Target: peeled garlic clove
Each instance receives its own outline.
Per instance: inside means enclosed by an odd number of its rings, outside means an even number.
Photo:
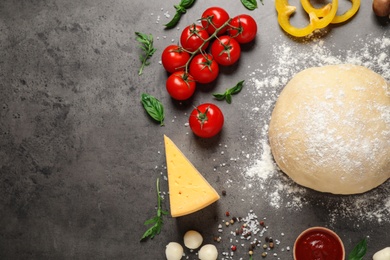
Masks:
[[[186,232],[184,236],[184,244],[187,248],[192,249],[196,249],[200,247],[203,241],[203,239],[202,235],[198,232],[194,230],[190,230]]]
[[[390,247],[387,247],[377,252],[373,255],[373,260],[390,260]]]
[[[217,248],[213,245],[211,244],[207,244],[203,246],[202,246],[198,253],[199,259],[202,260],[216,260],[218,256],[218,252]]]
[[[165,253],[167,260],[179,260],[182,258],[183,254],[183,247],[178,243],[174,242],[170,242],[166,247]]]

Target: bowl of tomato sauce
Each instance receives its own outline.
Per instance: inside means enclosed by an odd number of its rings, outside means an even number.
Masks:
[[[343,243],[339,236],[333,231],[327,228],[323,227],[311,227],[302,232],[297,238],[294,244],[293,252],[294,260],[345,260],[345,251]]]

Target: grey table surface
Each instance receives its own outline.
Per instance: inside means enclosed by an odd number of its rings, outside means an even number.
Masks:
[[[239,0],[231,1],[221,0],[197,1],[182,18],[177,28],[165,31],[163,26],[174,13],[173,5],[179,1],[103,0],[68,1],[48,0],[1,0],[0,6],[0,259],[165,259],[165,245],[172,241],[182,243],[183,234],[190,229],[201,231],[205,243],[213,243],[219,250],[219,259],[248,259],[248,242],[232,236],[225,224],[227,210],[231,215],[245,217],[252,211],[268,225],[261,235],[273,237],[278,242],[267,259],[291,259],[294,240],[301,231],[310,226],[326,226],[337,232],[342,239],[348,253],[363,237],[368,237],[368,251],[365,259],[371,259],[374,252],[390,245],[390,181],[363,195],[340,196],[316,192],[294,184],[279,170],[263,178],[260,172],[251,177],[247,171],[257,171],[267,155],[266,130],[273,105],[286,80],[303,68],[337,62],[363,63],[389,79],[389,45],[390,29],[388,19],[379,20],[372,14],[371,1],[362,1],[358,14],[349,22],[329,28],[325,34],[304,40],[297,40],[285,34],[278,25],[273,1],[266,0],[254,11],[247,11]],[[185,102],[176,102],[169,97],[165,89],[166,73],[160,63],[161,52],[167,45],[178,42],[181,29],[197,20],[208,6],[221,6],[233,16],[243,13],[251,14],[259,24],[256,41],[245,46],[238,65],[223,69],[217,81],[198,89],[193,98]],[[163,207],[169,211],[168,190],[163,138],[164,133],[170,137],[219,193],[226,192],[219,201],[199,212],[179,218],[165,217],[161,234],[151,240],[139,241],[146,228],[142,223],[155,215],[156,197],[155,179],[160,178],[164,198]],[[224,112],[226,120],[223,130],[217,137],[205,140],[194,136],[186,123],[193,106],[204,102],[216,102]],[[140,49],[135,39],[135,31],[152,34],[157,51],[142,75],[138,75]],[[166,115],[165,126],[161,127],[148,117],[140,103],[140,95],[144,92],[154,95],[164,104]],[[232,104],[215,101],[210,93],[222,91],[244,78],[246,82],[242,92],[234,96]],[[185,259],[197,259],[196,252],[185,249]],[[238,249],[232,256],[229,247],[237,243]],[[261,249],[255,249],[254,259],[260,259]],[[293,21],[299,23],[306,20],[297,14]],[[214,236],[221,236],[221,242],[214,241]]]

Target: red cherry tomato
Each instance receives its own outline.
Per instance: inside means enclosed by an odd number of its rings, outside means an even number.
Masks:
[[[234,64],[240,57],[241,51],[240,45],[239,44],[235,39],[230,37],[231,36],[223,35],[213,42],[211,46],[211,53],[215,60],[218,64],[226,66]]]
[[[166,82],[166,88],[169,94],[173,99],[180,100],[185,100],[191,97],[195,91],[196,86],[196,82],[195,81],[191,75],[183,71],[179,71],[174,73],[169,76]]]
[[[166,47],[162,53],[162,64],[167,71],[171,73],[178,71],[184,70],[186,64],[190,58],[190,54],[187,52],[181,47],[177,45],[170,45]]]
[[[219,73],[219,66],[218,64],[213,58],[210,54],[197,54],[191,61],[189,67],[189,72],[197,82],[204,84],[209,83],[215,80],[217,77]]]
[[[220,28],[223,24],[229,20],[229,14],[223,9],[219,7],[210,7],[204,11],[201,17],[201,23],[204,28],[206,28],[207,32],[211,35],[215,32],[217,28]],[[220,30],[217,35],[221,35],[226,32],[228,26],[226,26]]]
[[[231,28],[229,28],[228,32],[231,37],[235,38],[238,42],[242,44],[251,42],[256,37],[257,31],[257,24],[255,20],[249,15],[245,14],[241,14],[233,18],[230,23]]]
[[[191,52],[197,51],[207,38],[209,38],[209,35],[205,28],[199,25],[193,24],[189,26],[188,26],[182,31],[180,39],[181,46],[185,49]],[[210,42],[206,42],[201,49],[204,50],[208,47],[209,43]]]
[[[200,137],[205,138],[209,138],[214,136],[218,134],[221,130],[223,126],[224,122],[224,117],[222,112],[219,107],[213,104],[209,103],[205,103],[200,105],[190,113],[189,122],[190,127],[194,134]]]

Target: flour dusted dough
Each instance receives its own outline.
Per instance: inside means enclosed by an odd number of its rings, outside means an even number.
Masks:
[[[376,187],[390,178],[390,85],[378,74],[362,66],[344,64],[310,68],[302,71],[295,75],[285,87],[277,100],[271,119],[269,130],[269,140],[274,159],[282,171],[299,184],[321,192],[328,192],[336,194],[350,194],[363,193]]]

